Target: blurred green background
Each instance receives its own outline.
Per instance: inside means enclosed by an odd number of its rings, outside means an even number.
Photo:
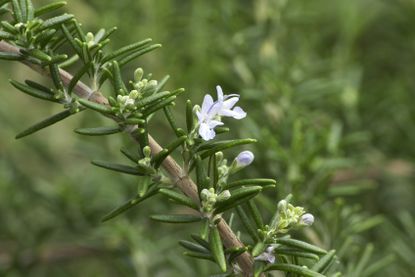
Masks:
[[[242,96],[241,105],[248,113],[248,119],[233,124],[230,136],[252,137],[260,140],[253,148],[257,161],[241,174],[278,179],[278,188],[256,200],[269,216],[277,201],[290,193],[294,193],[294,202],[305,207],[316,216],[315,226],[297,236],[328,249],[338,249],[339,263],[335,266],[347,276],[415,276],[415,243],[415,164],[415,2],[411,0],[288,1],[284,0],[226,1],[119,0],[115,1],[70,0],[66,11],[75,14],[88,32],[118,26],[119,30],[113,37],[111,47],[115,49],[123,45],[149,37],[164,47],[145,56],[124,71],[128,78],[139,65],[158,79],[169,73],[172,77],[167,88],[185,87],[189,98],[196,104],[219,83],[226,92],[239,92]],[[0,276],[206,276],[219,271],[206,261],[196,262],[182,255],[177,240],[189,237],[192,229],[153,223],[146,217],[149,213],[165,211],[174,207],[159,198],[148,201],[112,221],[99,223],[103,215],[133,195],[137,188],[136,179],[96,168],[88,164],[91,159],[123,161],[118,148],[132,142],[120,136],[88,138],[78,136],[71,130],[80,126],[98,126],[103,120],[92,113],[85,113],[19,141],[14,140],[14,134],[40,119],[56,112],[56,108],[20,94],[8,84],[7,79],[41,78],[23,66],[0,61],[0,121]],[[165,120],[159,116],[152,124],[153,133],[163,142],[167,142]],[[178,103],[176,110],[181,117],[183,105]]]

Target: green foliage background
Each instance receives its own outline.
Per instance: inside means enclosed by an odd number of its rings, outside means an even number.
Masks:
[[[111,41],[114,48],[148,37],[163,44],[163,48],[138,60],[130,69],[141,66],[158,78],[171,74],[170,87],[185,87],[194,103],[198,103],[206,92],[213,93],[215,85],[220,84],[228,92],[239,92],[242,96],[241,104],[248,113],[248,119],[234,124],[232,136],[253,137],[260,141],[253,149],[257,159],[245,174],[249,176],[263,176],[279,180],[278,189],[259,199],[259,204],[271,215],[270,205],[292,191],[297,202],[316,215],[316,224],[307,233],[297,235],[328,249],[337,248],[340,260],[339,267],[346,276],[369,276],[371,267],[385,265],[375,276],[413,276],[415,272],[415,224],[414,149],[415,133],[415,50],[415,3],[410,0],[383,1],[367,0],[333,1],[324,0],[188,1],[147,0],[89,1],[70,0],[67,7],[91,31],[118,26],[119,30]],[[195,262],[182,256],[176,241],[187,236],[191,230],[150,222],[146,216],[150,213],[172,209],[168,203],[154,199],[105,224],[100,223],[100,217],[133,195],[136,188],[135,179],[95,168],[88,164],[91,158],[110,160],[122,159],[118,149],[125,138],[111,136],[104,139],[79,137],[72,132],[75,127],[96,125],[100,119],[91,114],[78,116],[21,141],[14,141],[15,134],[39,119],[53,113],[52,107],[20,95],[7,82],[8,78],[22,79],[32,76],[40,78],[21,65],[2,62],[0,66],[1,99],[0,104],[0,275],[17,276],[204,276],[218,271],[206,262]],[[166,122],[160,120],[152,125],[154,136],[165,142]],[[176,109],[183,111],[180,103]]]

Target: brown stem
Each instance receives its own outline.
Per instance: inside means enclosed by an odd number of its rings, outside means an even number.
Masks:
[[[162,165],[163,167],[174,181],[179,189],[185,194],[194,200],[199,201],[199,199],[196,185],[190,177],[185,174],[183,170],[172,157],[168,156],[164,161]],[[78,82],[74,89],[74,91],[79,98],[86,98],[94,102],[107,105],[109,100],[98,91],[93,92],[88,86],[81,82]],[[226,248],[244,247],[243,243],[238,239],[229,226],[224,220],[221,220],[218,225],[222,240]],[[243,253],[235,259],[243,272],[244,276],[251,276],[253,269],[253,259],[247,251]],[[3,41],[0,41],[0,51],[4,52],[19,53],[18,48]],[[162,147],[149,134],[149,143],[153,153],[156,154],[161,151]],[[49,75],[48,71],[39,66],[33,64],[26,61],[21,61],[26,65],[38,72],[44,75]],[[73,76],[65,71],[61,69],[61,77],[65,85],[68,85]],[[138,138],[134,136],[134,132],[130,132],[130,134],[136,142]]]

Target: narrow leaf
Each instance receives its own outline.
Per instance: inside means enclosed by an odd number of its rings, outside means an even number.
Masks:
[[[242,145],[249,144],[257,142],[257,140],[253,139],[238,139],[240,140],[235,140],[223,142],[219,144],[212,147],[201,154],[201,158],[204,159],[216,153],[217,152],[221,151],[234,147]]]
[[[23,56],[17,53],[1,52],[0,53],[0,60],[18,61],[25,59],[24,58]]]
[[[194,124],[193,109],[192,104],[190,100],[187,100],[186,105],[186,119],[187,129],[189,133],[192,131]]]
[[[206,253],[206,254],[210,253],[210,251],[204,247],[199,244],[194,243],[189,241],[184,240],[180,240],[179,243],[180,245],[188,250],[200,253]]]
[[[313,265],[312,270],[316,271],[317,272],[323,272],[331,262],[335,256],[335,250],[331,250],[325,255],[315,264]]]
[[[228,183],[221,188],[226,189],[228,189],[241,186],[253,186],[251,185],[259,186],[263,186],[275,185],[276,183],[277,182],[273,179],[267,179],[257,178],[255,179],[248,179],[240,180]]]
[[[311,270],[306,267],[296,265],[276,263],[277,264],[272,264],[265,267],[264,272],[273,271],[273,270],[277,270],[285,272],[289,272],[301,275],[301,276],[312,277],[323,277],[325,276],[321,274]]]
[[[99,112],[107,114],[112,114],[114,113],[110,107],[106,106],[93,102],[87,100],[79,97],[78,102],[81,104],[86,107]]]
[[[128,45],[119,49],[104,57],[102,62],[104,63],[117,58],[123,55],[125,55],[132,52],[142,48],[144,46],[148,44],[153,40],[149,38],[146,39],[139,42]]]
[[[178,138],[167,146],[166,148],[161,151],[153,157],[152,162],[153,163],[155,168],[156,168],[160,167],[165,158],[166,158],[178,147],[183,144],[187,137],[185,136],[183,136]]]
[[[288,246],[289,246],[304,250],[305,251],[318,254],[323,255],[327,254],[327,251],[318,247],[302,241],[288,238],[278,238],[276,242],[283,245]]]
[[[197,222],[202,220],[201,216],[189,215],[152,215],[150,218],[156,221],[158,221],[168,223],[190,223]]]
[[[219,231],[216,225],[215,227],[211,228],[209,239],[210,248],[212,255],[222,271],[222,272],[226,272],[227,268],[227,266],[223,248],[223,246]]]
[[[132,175],[136,175],[141,176],[146,175],[150,173],[142,168],[119,164],[115,163],[111,163],[103,161],[93,160],[91,163],[96,166],[115,171]]]
[[[148,190],[146,194],[142,195],[138,195],[128,201],[119,207],[115,209],[106,215],[102,218],[102,222],[108,221],[109,220],[128,210],[129,209],[145,200],[153,196],[158,192],[158,188],[153,184],[153,186]]]
[[[249,235],[250,235],[254,242],[258,242],[260,239],[257,231],[253,224],[252,225],[251,221],[246,214],[244,210],[241,206],[237,206],[239,207],[236,207],[237,213],[240,218],[243,225],[247,231]]]
[[[119,61],[120,68],[121,67],[122,67],[131,61],[143,55],[156,49],[161,47],[161,44],[154,44],[156,45],[152,45],[141,50],[136,52],[136,53],[129,55]]]
[[[235,190],[231,192],[231,196],[229,199],[222,201],[216,203],[215,207],[215,212],[218,213],[224,212],[224,211],[236,206],[240,204],[246,200],[246,199],[250,199],[255,196],[261,191],[262,191],[262,187],[260,186],[253,186],[251,187],[245,187]]]
[[[189,197],[177,192],[173,190],[167,189],[160,189],[160,193],[175,201],[180,204],[187,206],[193,209],[198,209],[198,205],[190,198]]]
[[[61,112],[46,119],[34,125],[23,131],[17,135],[16,134],[16,139],[19,139],[26,136],[36,132],[42,129],[52,125],[72,115],[72,113],[70,110],[66,110],[62,112]]]
[[[106,127],[86,128],[80,128],[73,130],[77,133],[82,135],[93,136],[100,136],[113,134],[118,133],[122,131],[120,127],[119,126],[116,126],[112,127]]]
[[[66,5],[67,4],[66,1],[57,1],[59,2],[54,2],[50,4],[48,4],[39,8],[35,10],[34,15],[36,17],[38,17],[50,12],[55,11],[55,10],[60,8]]]
[[[55,26],[60,25],[72,19],[74,16],[70,14],[64,14],[59,16],[58,16],[48,19],[43,22],[41,28],[40,26],[39,31],[41,31]]]
[[[40,99],[49,101],[54,102],[59,102],[53,95],[42,90],[37,89],[26,85],[22,83],[12,80],[10,80],[10,83],[16,88],[24,93],[29,95]]]

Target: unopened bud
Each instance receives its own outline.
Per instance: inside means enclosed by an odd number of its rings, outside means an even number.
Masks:
[[[253,162],[254,158],[254,154],[250,151],[244,151],[240,153],[235,159],[238,168],[239,167],[245,167],[249,165]]]
[[[134,73],[134,80],[137,82],[141,81],[141,80],[143,76],[144,72],[142,68],[137,68]]]
[[[310,226],[314,223],[314,217],[311,213],[307,213],[303,215],[302,214],[301,221],[301,222],[303,225]]]

